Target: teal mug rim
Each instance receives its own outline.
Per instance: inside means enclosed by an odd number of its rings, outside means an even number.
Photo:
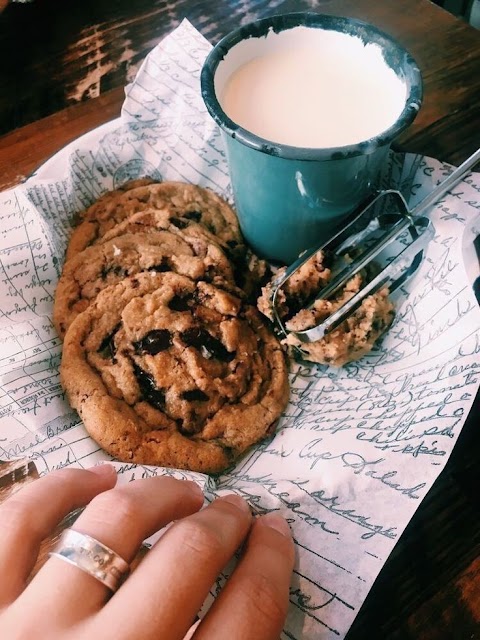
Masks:
[[[423,84],[420,70],[415,60],[408,51],[393,38],[373,25],[359,19],[309,12],[295,12],[262,18],[240,27],[223,37],[208,55],[202,67],[200,80],[202,97],[208,111],[214,120],[226,134],[247,146],[270,155],[288,159],[303,160],[338,160],[361,155],[368,155],[382,146],[391,144],[394,139],[412,123],[421,107],[423,96]],[[253,37],[258,38],[266,35],[271,29],[276,33],[296,27],[303,26],[346,32],[360,37],[366,42],[379,44],[382,48],[387,64],[392,60],[401,60],[408,88],[408,93],[403,111],[393,125],[376,136],[362,142],[338,147],[322,148],[299,147],[276,143],[254,134],[231,120],[223,110],[216,96],[214,80],[217,67],[231,49],[242,40]]]

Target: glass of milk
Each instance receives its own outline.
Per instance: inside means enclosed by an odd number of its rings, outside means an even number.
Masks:
[[[393,39],[373,26],[358,20],[312,13],[293,13],[266,18],[238,28],[220,41],[208,56],[201,73],[202,95],[208,110],[222,131],[225,142],[235,202],[242,230],[248,242],[258,254],[276,262],[292,263],[302,251],[328,238],[374,189],[379,172],[394,138],[413,121],[421,105],[422,93],[421,74],[413,58]]]

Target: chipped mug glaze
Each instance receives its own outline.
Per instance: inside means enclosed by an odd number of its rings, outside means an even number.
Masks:
[[[328,238],[339,225],[374,189],[379,172],[392,142],[414,119],[421,105],[422,95],[421,73],[410,54],[390,37],[373,26],[358,20],[312,13],[293,13],[266,18],[238,28],[220,41],[206,59],[201,76],[202,95],[207,108],[223,132],[235,202],[241,227],[247,241],[258,254],[276,262],[291,263],[304,250]],[[279,45],[279,35],[289,30],[288,46],[292,46],[291,35],[299,34],[300,41],[305,28],[317,30],[314,35],[335,31],[361,41],[364,49],[369,45],[377,47],[384,62],[405,85],[404,102],[391,126],[366,140],[336,147],[306,147],[278,143],[255,134],[231,120],[221,105],[221,96],[230,77],[238,68],[255,58],[267,55]],[[336,64],[330,55],[325,64]]]

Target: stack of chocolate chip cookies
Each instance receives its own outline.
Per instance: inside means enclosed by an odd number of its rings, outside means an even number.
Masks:
[[[189,184],[140,180],[107,194],[82,213],[80,223],[72,234],[55,298],[54,323],[64,343],[60,378],[72,406],[78,411],[89,434],[118,460],[188,469],[208,473],[218,473],[230,466],[252,445],[271,433],[288,402],[289,391],[287,370],[283,350],[252,302],[269,275],[267,265],[247,250],[233,209],[212,191]]]

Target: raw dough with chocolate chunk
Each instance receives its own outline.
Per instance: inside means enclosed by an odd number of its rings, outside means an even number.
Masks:
[[[222,246],[228,246],[232,255],[243,256],[245,249],[236,214],[228,204],[211,190],[194,185],[176,182],[166,182],[145,185],[110,198],[105,204],[96,203],[81,214],[81,224],[73,231],[67,251],[66,258],[68,260],[104,235],[116,225],[135,213],[149,209],[167,210],[175,218],[193,221],[201,224],[216,236]]]
[[[281,346],[265,325],[256,309],[242,302],[235,288],[226,283],[222,288],[206,282],[197,282],[173,273],[141,273],[104,290],[88,308],[76,318],[66,334],[61,367],[61,380],[71,404],[79,412],[90,435],[107,451],[119,460],[189,469],[200,472],[217,473],[228,467],[253,444],[270,434],[288,402],[289,391],[287,369]]]
[[[331,276],[331,271],[325,264],[325,258],[322,251],[318,251],[287,280],[285,284],[279,291],[277,297],[277,308],[280,318],[290,318],[302,308],[310,297],[325,287]],[[269,282],[262,289],[262,293],[257,302],[259,310],[272,321],[271,299],[273,292],[273,282]],[[286,267],[282,267],[275,275],[275,280],[286,272]]]
[[[128,234],[114,238],[104,243],[91,246],[70,260],[66,262],[56,290],[53,317],[53,321],[59,335],[63,337],[68,327],[78,314],[86,309],[99,292],[108,286],[116,283],[128,276],[144,271],[173,271],[197,280],[204,279],[213,281],[219,277],[233,283],[233,274],[229,261],[216,243],[210,243],[207,238],[200,235],[183,236],[167,231],[154,231],[147,234]]]
[[[282,342],[286,345],[300,349],[305,360],[338,367],[360,358],[371,351],[376,341],[390,326],[394,317],[394,308],[388,296],[388,289],[384,288],[374,294],[366,297],[358,309],[339,326],[320,340],[310,343],[302,342],[291,332]],[[325,264],[325,257],[320,250],[289,279],[279,292],[277,307],[279,315],[283,320],[288,331],[297,332],[311,328],[321,323],[350,299],[369,281],[376,275],[373,267],[369,272],[362,270],[350,279],[342,290],[329,300],[316,300],[311,309],[306,308],[308,300],[313,297],[327,284],[331,277],[331,270]],[[258,301],[258,307],[263,314],[273,320],[271,304],[272,283],[262,289],[262,295]]]

